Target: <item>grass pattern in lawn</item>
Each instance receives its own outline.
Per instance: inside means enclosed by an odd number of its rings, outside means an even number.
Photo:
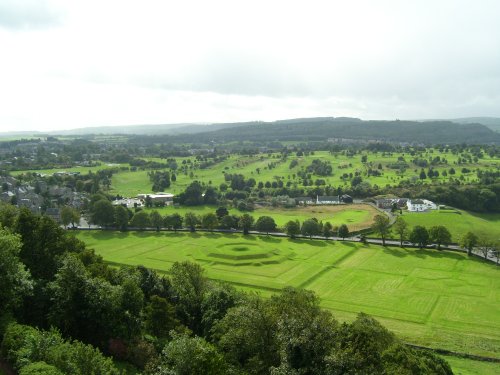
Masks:
[[[499,268],[476,259],[468,259],[465,254],[445,251],[392,248],[338,241],[300,240],[262,236],[244,236],[237,234],[203,233],[123,233],[107,232],[81,232],[77,235],[106,260],[114,264],[141,265],[167,273],[173,262],[189,260],[200,263],[206,270],[208,277],[232,283],[243,290],[260,292],[265,297],[288,285],[311,289],[321,297],[323,307],[332,310],[340,320],[350,320],[360,311],[376,316],[379,320],[405,340],[422,345],[500,358],[500,287]]]

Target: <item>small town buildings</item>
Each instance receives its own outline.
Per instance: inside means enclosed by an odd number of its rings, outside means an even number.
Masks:
[[[314,198],[309,197],[305,196],[307,197],[302,196],[304,197],[296,197],[295,200],[297,204],[303,204],[301,205],[308,204],[313,204],[316,202],[312,199]]]
[[[157,192],[159,193],[149,194],[139,194],[138,193],[137,198],[141,200],[145,200],[149,195],[154,205],[156,203],[160,203],[165,205],[169,205],[173,204],[173,200],[174,194],[162,192]]]
[[[350,195],[344,194],[340,197],[342,202],[347,204],[352,203],[353,203],[353,199]]]
[[[323,204],[340,204],[340,196],[317,196],[316,200],[316,204],[320,205]]]

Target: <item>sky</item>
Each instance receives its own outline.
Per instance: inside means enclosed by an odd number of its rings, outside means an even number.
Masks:
[[[116,0],[0,0],[0,131],[60,130],[91,126],[249,121],[324,116],[347,116],[368,119],[410,119],[500,116],[500,0],[416,0],[268,1]]]

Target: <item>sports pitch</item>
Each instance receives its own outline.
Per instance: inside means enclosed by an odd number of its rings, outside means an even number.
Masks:
[[[209,278],[226,281],[246,291],[257,291],[266,297],[288,285],[313,290],[320,296],[323,307],[329,309],[341,320],[351,320],[360,310],[373,315],[406,341],[422,345],[500,358],[500,271],[496,266],[477,259],[468,259],[465,254],[445,251],[389,248],[373,245],[365,246],[356,243],[314,240],[296,240],[263,236],[243,236],[238,234],[150,232],[81,232],[76,235],[111,264],[142,265],[167,273],[173,262],[187,260],[197,262],[203,266]]]

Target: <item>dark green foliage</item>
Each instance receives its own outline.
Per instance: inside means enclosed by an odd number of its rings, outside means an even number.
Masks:
[[[169,215],[165,216],[164,221],[164,226],[175,231],[182,228],[183,220],[182,216],[177,213],[176,213]]]
[[[27,370],[45,367],[40,364],[35,366],[36,363],[43,362],[56,368],[66,374],[85,375],[89,374],[102,375],[119,375],[111,360],[103,356],[100,351],[90,346],[77,341],[71,342],[64,340],[59,332],[54,330],[48,331],[41,331],[31,327],[17,324],[11,324],[7,329],[2,342],[2,353],[4,357],[18,369],[21,373],[26,366]],[[47,372],[47,374],[58,373],[56,372]],[[32,367],[27,367],[32,363]]]
[[[202,335],[202,303],[208,288],[208,280],[204,275],[204,271],[198,264],[187,262],[175,262],[170,269],[173,290],[175,294],[177,302],[176,308],[177,314],[182,322],[196,334]]]
[[[320,226],[317,220],[315,219],[308,219],[303,222],[301,229],[301,233],[312,238],[313,235],[319,235],[320,233]]]
[[[247,235],[252,226],[254,222],[254,218],[248,214],[244,214],[240,217],[239,224],[239,228],[240,226],[243,230],[243,234]]]
[[[153,171],[149,173],[149,176],[150,180],[153,184],[152,187],[152,191],[155,192],[162,192],[169,187],[171,183],[170,174],[168,171]]]
[[[294,239],[296,235],[300,234],[300,228],[301,230],[300,224],[298,220],[293,221],[292,219],[285,224],[285,230],[288,235],[293,239]]]
[[[200,205],[204,203],[203,194],[204,190],[199,181],[193,181],[186,189],[186,190],[177,197],[178,202],[185,205],[190,206]]]
[[[29,364],[24,367],[20,370],[19,375],[62,375],[64,374],[55,367],[56,366],[48,365],[47,363],[43,362],[36,362]]]
[[[19,258],[19,254],[21,249],[21,244],[20,237],[0,228],[0,316],[17,307],[20,305],[23,297],[32,293],[33,289],[33,284],[31,276],[24,265]]]
[[[129,218],[129,213],[127,208],[121,205],[119,205],[114,208],[114,213],[115,223],[116,227],[120,229],[122,231],[126,231],[128,226]]]
[[[145,211],[139,211],[135,213],[130,222],[130,226],[136,228],[140,229],[144,229],[151,226],[150,215]]]
[[[318,159],[314,159],[309,166],[306,167],[306,172],[311,173],[321,176],[328,176],[332,175],[332,167],[330,163],[326,161],[322,161]]]
[[[412,230],[409,236],[409,241],[413,243],[418,245],[421,248],[425,247],[429,242],[429,234],[426,228],[422,226],[421,226],[416,225]]]
[[[197,226],[199,224],[199,220],[197,215],[195,213],[191,212],[187,212],[185,215],[184,220],[184,224],[189,228],[191,232],[195,232],[196,224]]]
[[[169,332],[181,325],[175,316],[175,307],[164,298],[154,295],[150,298],[150,302],[146,305],[144,313],[144,321],[146,332],[160,338],[165,338],[169,337]]]
[[[103,226],[105,227],[113,225],[115,220],[115,214],[114,209],[111,203],[107,199],[103,199],[96,202],[92,205],[91,212],[91,222],[97,225]]]
[[[255,227],[257,231],[261,232],[265,232],[268,234],[273,231],[276,230],[276,224],[273,218],[268,216],[262,216],[260,217],[259,217],[255,224]]]
[[[222,283],[216,283],[210,287],[208,291],[204,296],[201,307],[202,311],[202,322],[204,337],[208,339],[212,338],[212,329],[216,323],[226,315],[228,309],[235,306],[241,299],[241,295],[235,288],[228,284]]]
[[[349,230],[346,224],[341,224],[338,230],[338,236],[344,239],[349,236]]]
[[[210,375],[223,375],[228,373],[228,367],[223,357],[214,346],[206,342],[202,337],[190,337],[186,335],[176,335],[165,347],[160,357],[159,363],[148,373],[159,375],[193,375],[197,374]]]
[[[450,243],[451,243],[451,235],[447,228],[441,225],[437,226],[435,226],[430,228],[429,233],[430,240],[434,242],[438,245],[438,249],[440,249],[442,244],[446,245]]]

